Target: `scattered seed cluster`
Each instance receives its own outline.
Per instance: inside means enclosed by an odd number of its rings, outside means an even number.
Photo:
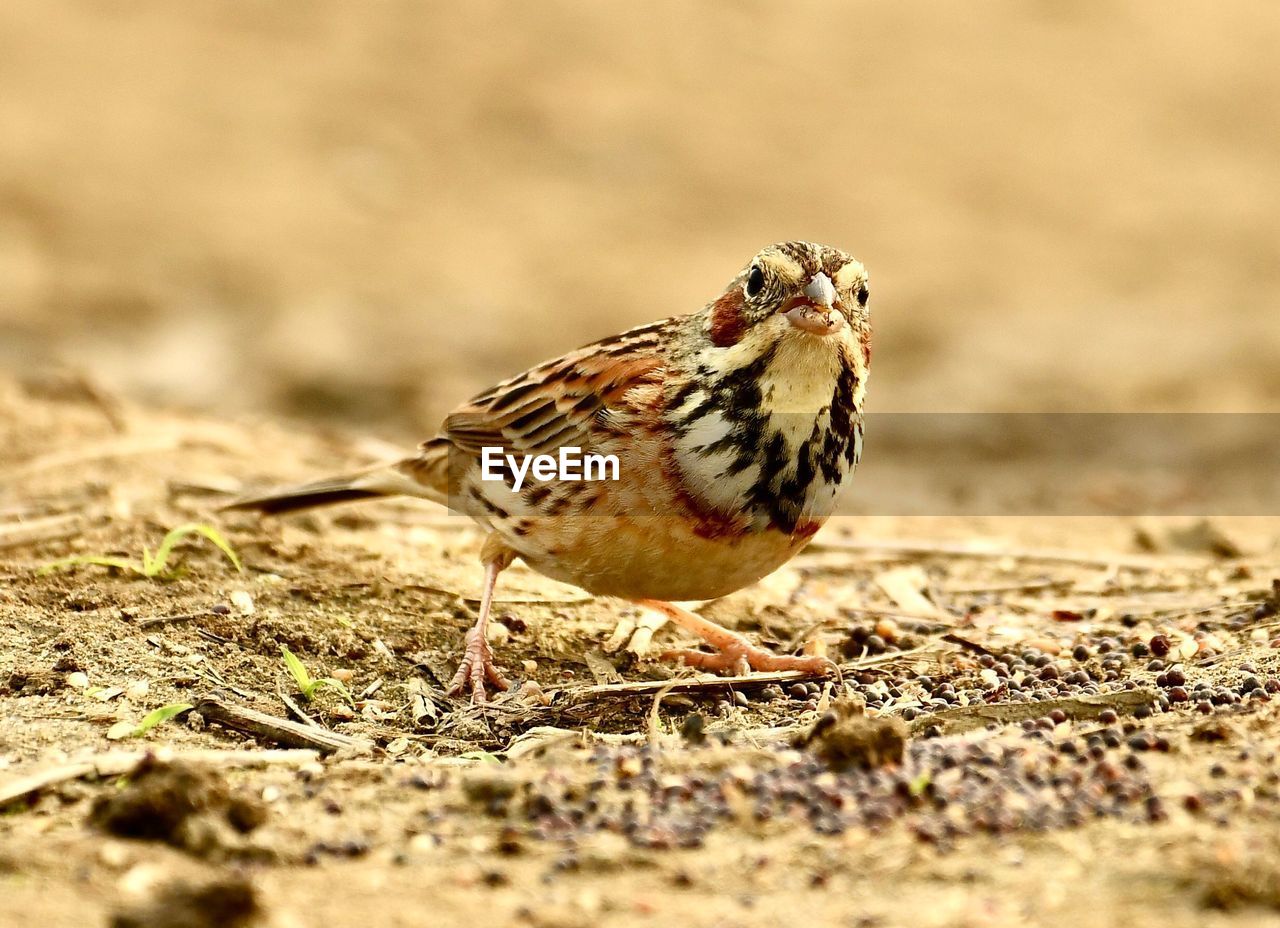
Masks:
[[[1280,678],[1250,662],[1231,668],[1184,665],[1179,659],[1196,647],[1190,636],[1145,633],[1124,622],[1125,632],[1085,637],[1054,649],[1025,648],[998,653],[972,641],[941,673],[918,675],[908,667],[861,673],[845,681],[848,693],[864,700],[869,715],[916,721],[916,737],[905,745],[901,762],[865,769],[834,770],[818,750],[781,750],[772,767],[717,769],[713,763],[698,772],[666,772],[663,753],[644,747],[596,747],[589,757],[594,776],[584,782],[550,770],[542,781],[478,798],[491,814],[508,817],[510,834],[567,842],[598,830],[622,834],[639,847],[700,847],[711,830],[726,824],[765,828],[781,822],[802,822],[823,835],[859,828],[874,832],[898,821],[925,841],[947,848],[962,835],[1073,827],[1101,817],[1134,822],[1160,822],[1174,806],[1222,820],[1239,803],[1273,803],[1280,814],[1274,754],[1245,747],[1238,757],[1256,765],[1252,777],[1231,776],[1225,768],[1210,773],[1222,786],[1192,791],[1184,781],[1166,796],[1148,770],[1151,756],[1184,749],[1186,729],[1159,724],[1163,713],[1240,714],[1280,693]],[[1086,719],[1046,705],[1044,715],[954,738],[931,721],[932,714],[956,709],[1090,698],[1096,700],[1140,689],[1155,693],[1150,702],[1095,710]],[[798,683],[737,692],[715,706],[723,714],[757,702],[812,710],[822,694],[817,683]],[[852,636],[861,648],[886,653],[898,648],[897,629],[880,625]],[[718,749],[695,713],[681,727],[690,751]]]
[[[982,703],[990,705],[1042,701],[1104,694],[1154,684],[1160,693],[1150,706],[1137,710],[1139,720],[1186,702],[1207,715],[1216,707],[1239,705],[1250,700],[1265,701],[1280,693],[1280,676],[1263,674],[1255,663],[1244,663],[1228,673],[1235,681],[1205,678],[1192,685],[1179,656],[1189,640],[1195,651],[1195,638],[1176,642],[1166,634],[1137,631],[1134,618],[1122,615],[1122,634],[1103,634],[1064,645],[1052,643],[1053,653],[1033,647],[999,653],[967,641],[968,652],[955,661],[950,673],[936,675],[868,670],[847,681],[872,712],[892,712],[909,722],[935,711]],[[874,626],[854,627],[845,646],[846,655],[891,653],[918,641],[912,634],[930,631],[927,624],[908,624],[909,633],[901,631],[897,624],[883,620]],[[785,688],[775,685],[762,688],[753,697],[761,703],[789,699],[807,711],[817,709],[820,687],[813,683],[797,683]],[[715,705],[721,715],[750,704],[751,698],[741,691]],[[1273,615],[1269,604],[1257,607],[1262,619]],[[1241,615],[1239,625],[1245,627],[1258,616]]]
[[[507,842],[521,836],[569,843],[592,832],[607,831],[623,835],[635,845],[654,849],[701,847],[711,830],[726,825],[765,827],[781,822],[804,823],[820,834],[835,835],[857,827],[873,833],[899,820],[921,839],[945,848],[962,836],[976,833],[1001,834],[1078,826],[1101,817],[1142,823],[1165,819],[1171,802],[1203,815],[1225,809],[1242,797],[1229,788],[1175,796],[1160,796],[1149,777],[1143,753],[1171,749],[1168,741],[1146,732],[1125,737],[1123,729],[1112,726],[1083,738],[1053,738],[1061,723],[1048,718],[1026,725],[1022,741],[937,739],[910,743],[901,766],[835,771],[808,752],[782,751],[777,764],[761,770],[745,766],[666,773],[661,752],[647,747],[595,747],[590,756],[591,779],[570,781],[552,769],[541,781],[504,788],[473,784],[467,793],[491,814],[508,818]],[[1277,802],[1277,773],[1252,791],[1252,800]]]

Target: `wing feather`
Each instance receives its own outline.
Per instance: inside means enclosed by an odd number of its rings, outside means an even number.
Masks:
[[[526,454],[549,453],[569,444],[589,451],[603,438],[615,435],[618,422],[626,420],[635,389],[661,383],[665,376],[661,338],[655,338],[655,326],[649,325],[580,349],[536,367],[481,394],[454,410],[446,419],[440,435],[457,449],[478,457],[485,446]],[[636,349],[631,353],[619,349],[630,341]]]

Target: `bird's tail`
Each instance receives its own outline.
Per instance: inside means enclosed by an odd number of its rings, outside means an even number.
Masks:
[[[418,456],[353,474],[332,477],[313,482],[280,488],[232,501],[221,509],[255,511],[268,515],[279,515],[321,506],[400,495],[415,496],[448,505],[448,470],[447,449],[433,442],[427,444]]]

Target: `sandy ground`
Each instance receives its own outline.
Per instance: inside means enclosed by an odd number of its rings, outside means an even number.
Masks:
[[[709,614],[786,650],[809,640],[846,663],[844,684],[689,683],[660,695],[669,665],[604,646],[625,611],[514,567],[503,590],[499,657],[517,680],[539,686],[481,712],[442,694],[478,589],[476,532],[427,505],[384,504],[274,522],[218,518],[211,510],[269,455],[281,478],[359,461],[362,449],[341,439],[174,414],[63,396],[6,382],[1,534],[6,585],[0,594],[1,790],[18,790],[0,818],[1,925],[240,925],[354,924],[423,925],[485,917],[519,924],[773,924],[800,911],[824,924],[1075,925],[1087,898],[1093,924],[1252,924],[1275,918],[1280,826],[1273,689],[1280,691],[1278,527],[1272,519],[1227,519],[1189,534],[1187,520],[875,518],[830,526],[814,548],[765,583],[707,607]],[[35,569],[67,554],[135,556],[172,525],[213,519],[245,561],[242,574],[209,544],[180,544],[177,576],[157,581],[90,565],[39,575]],[[305,730],[358,743],[261,767],[293,736],[236,732],[211,702],[317,726]],[[882,748],[806,736],[845,696],[865,702],[868,719],[910,719]],[[282,663],[283,644],[315,675],[345,679],[355,703],[323,688],[307,703]],[[175,703],[198,707],[135,738],[110,740],[113,728]],[[15,785],[24,777],[90,760],[73,778],[28,791]],[[159,768],[141,773],[111,766],[120,751],[159,750]],[[1149,663],[1162,635],[1182,690]],[[210,764],[208,750],[251,749],[251,762]],[[991,669],[1007,658],[1024,689],[1011,691]],[[953,547],[994,547],[996,556],[954,556]],[[682,641],[661,628],[659,647]]]
[[[242,489],[346,469],[426,437],[455,402],[532,363],[623,327],[698,308],[764,243],[799,236],[843,246],[869,266],[876,340],[871,412],[1271,412],[1279,401],[1280,75],[1272,61],[1280,26],[1274,3],[703,4],[261,4],[11,0],[0,13],[0,649],[0,925],[180,926],[513,923],[527,925],[658,924],[1035,925],[1266,925],[1280,907],[1280,821],[1275,770],[1280,511],[1216,494],[1272,472],[1270,431],[1225,447],[1210,429],[1188,428],[1184,479],[1169,485],[1077,454],[1049,469],[1015,466],[957,426],[873,432],[849,513],[788,569],[705,610],[777,649],[824,648],[846,667],[842,681],[688,682],[649,655],[606,647],[628,611],[514,567],[504,579],[497,651],[524,693],[483,714],[443,695],[479,586],[476,533],[431,507],[390,502],[273,522],[216,515],[216,505]],[[94,565],[38,573],[64,556],[134,557],[188,521],[217,524],[245,563],[240,573],[207,541],[179,544],[176,575],[152,579]],[[351,689],[351,704],[329,686],[304,699],[280,648]],[[196,705],[138,738],[108,739],[158,707]],[[229,721],[248,709],[305,728],[244,733]],[[318,740],[344,747],[326,755],[263,754]],[[655,647],[689,643],[661,628]]]

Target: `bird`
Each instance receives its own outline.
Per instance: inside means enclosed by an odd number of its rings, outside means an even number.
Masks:
[[[387,465],[238,499],[223,508],[277,515],[322,505],[400,495],[425,498],[469,516],[485,533],[480,555],[484,579],[477,620],[465,635],[461,659],[447,691],[484,704],[490,686],[502,692],[510,687],[485,636],[499,575],[518,558],[534,570],[587,591],[656,610],[715,649],[666,651],[661,657],[710,671],[797,670],[817,676],[834,668],[824,656],[776,654],[676,603],[716,599],[751,585],[796,556],[828,518],[862,455],[866,390],[872,353],[867,271],[859,261],[837,248],[801,240],[763,247],[703,309],[629,329],[542,363],[473,397],[449,413],[438,433],[411,455]],[[601,465],[588,475],[555,471],[566,451]]]

